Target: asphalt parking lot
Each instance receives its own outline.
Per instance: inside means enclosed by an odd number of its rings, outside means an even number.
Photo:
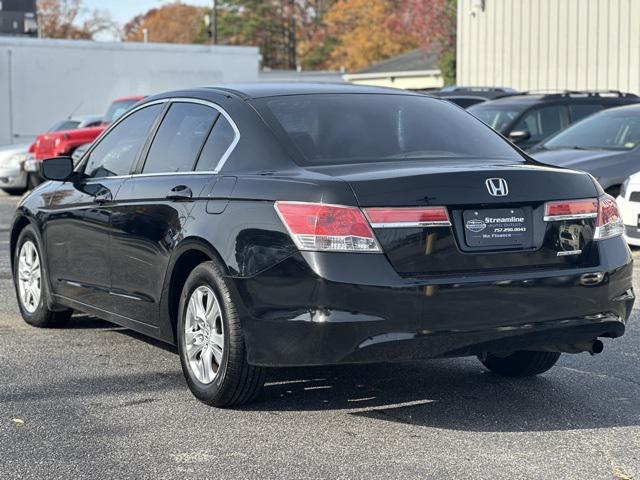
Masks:
[[[186,390],[176,352],[127,330],[87,316],[76,316],[67,329],[39,330],[24,324],[19,316],[11,280],[8,253],[8,229],[16,199],[0,195],[0,479],[61,478],[424,478],[508,478],[617,479],[640,478],[640,323],[636,308],[624,338],[605,342],[605,352],[597,356],[564,355],[556,368],[540,378],[513,382],[486,372],[475,359],[438,360],[425,363],[282,370],[271,373],[265,392],[256,404],[236,410],[216,410],[200,403]]]

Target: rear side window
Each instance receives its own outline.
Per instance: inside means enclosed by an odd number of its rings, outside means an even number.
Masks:
[[[112,129],[99,143],[90,154],[85,169],[85,174],[90,177],[97,178],[101,177],[127,175],[130,171],[131,167],[137,156],[162,108],[162,105],[153,105],[136,111]]]
[[[227,119],[222,115],[220,115],[211,132],[200,155],[196,168],[197,171],[214,171],[216,167],[234,141],[235,137],[235,131]]]
[[[192,103],[173,103],[160,126],[151,146],[142,173],[156,173],[192,171],[206,137],[219,114],[216,110],[208,106]]]
[[[537,142],[542,140],[559,131],[569,125],[569,121],[566,107],[559,105],[552,105],[532,109],[528,112],[523,117],[514,128],[515,131],[527,131],[530,135],[529,141]]]
[[[571,122],[573,123],[604,109],[603,105],[593,104],[576,104],[568,106],[570,110]]]

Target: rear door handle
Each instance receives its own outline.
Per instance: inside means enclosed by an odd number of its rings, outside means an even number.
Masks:
[[[166,196],[167,199],[172,200],[188,200],[192,199],[193,195],[192,190],[188,186],[184,185],[179,185],[172,188]]]

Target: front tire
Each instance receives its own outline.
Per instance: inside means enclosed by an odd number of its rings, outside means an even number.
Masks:
[[[2,190],[9,195],[14,196],[18,196],[23,194],[28,190],[25,188],[3,188]]]
[[[68,321],[72,314],[71,310],[54,311],[48,307],[52,304],[45,276],[44,263],[38,238],[33,227],[29,225],[22,230],[19,236],[14,256],[13,275],[19,308],[24,321],[32,326],[44,328],[61,326]]]
[[[486,368],[495,373],[508,377],[518,378],[534,376],[546,372],[554,366],[560,357],[560,352],[528,351],[518,351],[506,356],[501,356],[490,354],[480,358],[480,360]]]
[[[211,406],[222,407],[236,406],[250,402],[255,399],[262,389],[265,378],[264,369],[248,364],[246,357],[246,348],[238,314],[233,299],[232,291],[218,262],[209,261],[200,265],[193,270],[185,282],[180,300],[177,332],[179,353],[183,372],[190,390],[199,400]]]

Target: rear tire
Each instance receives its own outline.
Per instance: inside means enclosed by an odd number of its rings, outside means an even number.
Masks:
[[[180,300],[177,327],[178,346],[182,368],[188,387],[197,398],[208,405],[219,407],[228,407],[242,405],[255,399],[261,391],[265,380],[265,369],[248,364],[244,339],[239,317],[234,303],[232,290],[220,265],[213,261],[208,261],[196,267],[186,280]]]
[[[43,328],[58,327],[63,325],[71,318],[72,310],[53,310],[48,307],[52,304],[46,278],[45,264],[38,238],[33,227],[29,225],[22,230],[19,236],[14,256],[13,274],[16,293],[21,314],[25,322],[33,326]]]
[[[481,363],[488,369],[493,372],[504,376],[517,378],[534,376],[546,372],[554,366],[560,357],[561,353],[557,352],[527,351],[518,351],[504,357],[488,354],[484,358],[480,358]]]

